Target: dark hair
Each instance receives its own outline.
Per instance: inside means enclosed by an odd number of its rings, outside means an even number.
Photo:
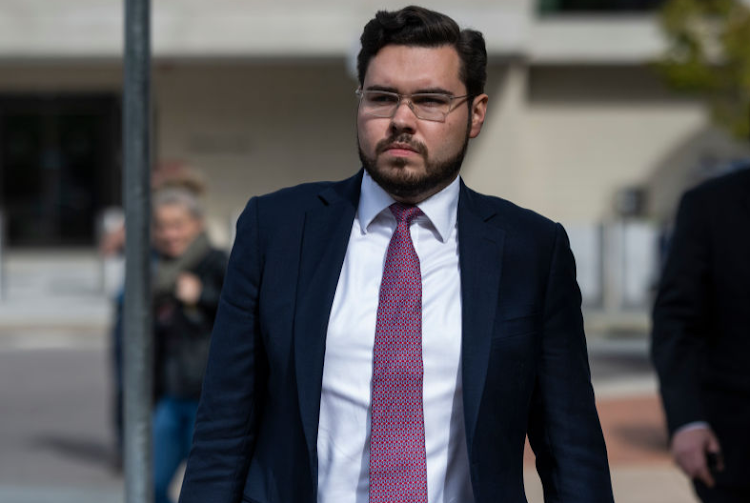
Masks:
[[[460,77],[466,87],[468,94],[473,97],[483,93],[486,80],[486,71],[487,57],[484,39],[479,31],[467,29],[461,30],[456,22],[446,15],[417,6],[409,6],[397,11],[379,11],[374,18],[367,23],[360,38],[361,46],[357,61],[358,79],[361,87],[364,82],[365,75],[370,61],[383,47],[390,44],[411,46],[434,47],[449,45],[455,48],[461,61]]]

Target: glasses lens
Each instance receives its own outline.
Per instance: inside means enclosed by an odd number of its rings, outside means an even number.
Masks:
[[[452,96],[446,94],[438,93],[416,93],[408,97],[414,114],[420,119],[443,122],[451,109]],[[379,117],[392,117],[400,103],[400,96],[396,93],[386,91],[368,90],[361,92],[361,100],[360,107],[363,112],[369,115]]]
[[[361,104],[363,111],[371,115],[385,117],[391,117],[400,100],[398,94],[382,91],[362,91],[362,97]]]
[[[411,100],[416,114],[419,118],[430,120],[443,120],[450,110],[451,102],[451,96],[437,93],[418,93],[411,96]]]

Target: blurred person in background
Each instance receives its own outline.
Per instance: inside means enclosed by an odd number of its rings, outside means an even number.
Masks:
[[[704,503],[750,503],[750,169],[743,169],[709,181],[685,193],[680,203],[672,239],[653,313],[652,356],[660,381],[660,388],[667,419],[672,453],[677,464],[693,481],[696,492]]]
[[[193,445],[181,493],[182,503],[356,503],[525,502],[523,479],[524,442],[528,432],[547,500],[563,503],[607,503],[613,501],[606,450],[594,402],[574,262],[565,231],[560,225],[499,198],[482,195],[466,187],[458,175],[469,141],[481,133],[488,97],[484,92],[487,58],[483,36],[475,30],[463,30],[449,17],[417,6],[391,12],[381,11],[366,25],[358,58],[359,76],[357,130],[362,170],[345,181],[312,183],[251,199],[240,219],[215,327]],[[346,148],[333,140],[322,148]]]
[[[123,359],[123,328],[124,276],[114,280],[118,286],[113,297],[114,308],[110,334],[111,338],[111,363],[113,388],[112,413],[115,441],[115,451],[111,461],[116,472],[122,470],[124,424],[123,417],[123,400],[124,396],[123,381],[124,364]],[[152,196],[159,191],[166,189],[175,189],[179,192],[187,192],[192,199],[196,209],[200,209],[200,199],[205,191],[205,181],[201,173],[182,161],[168,160],[159,163],[155,166],[151,176]],[[123,210],[120,210],[121,220],[114,219],[112,225],[106,226],[99,240],[99,251],[103,259],[107,260],[124,254],[125,242],[125,227]],[[124,267],[119,273],[124,274]]]
[[[195,193],[185,188],[168,187],[156,191],[153,198],[153,245],[156,257],[152,287],[153,293],[155,352],[155,403],[153,426],[155,503],[169,503],[168,488],[177,468],[188,455],[207,357],[210,338],[225,272],[226,254],[212,247],[204,231],[203,210]]]

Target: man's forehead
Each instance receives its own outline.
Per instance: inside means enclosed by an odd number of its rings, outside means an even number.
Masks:
[[[365,77],[365,88],[372,86],[400,88],[404,86],[409,87],[408,91],[413,92],[417,88],[453,88],[463,84],[460,78],[460,58],[454,47],[447,45],[432,47],[400,45],[388,45],[381,48],[369,63]]]

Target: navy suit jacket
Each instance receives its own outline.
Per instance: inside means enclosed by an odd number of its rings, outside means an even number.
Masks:
[[[180,503],[314,503],[317,496],[317,439],[320,399],[328,319],[359,199],[362,172],[342,182],[308,184],[251,199],[240,218],[217,316],[192,448],[180,499]],[[548,502],[604,503],[613,501],[605,446],[595,407],[573,258],[563,227],[501,199],[478,194],[461,184],[458,208],[458,223],[462,305],[462,359],[464,412],[471,481],[477,502],[525,503],[523,484],[523,451],[527,431]]]

